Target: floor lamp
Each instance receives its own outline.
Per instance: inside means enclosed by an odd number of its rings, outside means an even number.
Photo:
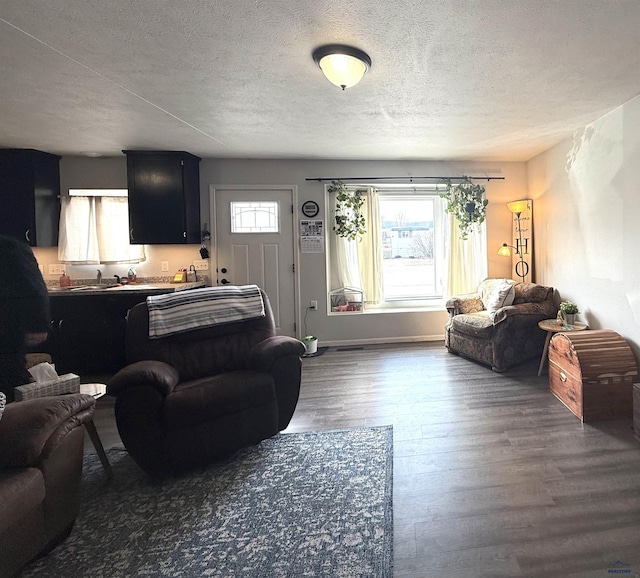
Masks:
[[[515,215],[517,226],[517,236],[515,240],[516,244],[515,246],[503,243],[497,253],[502,256],[511,256],[511,249],[514,249],[519,258],[515,266],[516,275],[524,282],[529,272],[529,265],[524,259],[524,255],[528,253],[528,238],[523,238],[522,231],[521,217],[522,213],[528,209],[530,200],[521,200],[508,203],[507,206],[511,212]]]

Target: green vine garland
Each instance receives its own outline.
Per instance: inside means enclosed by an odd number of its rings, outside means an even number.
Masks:
[[[366,222],[361,210],[365,200],[363,194],[367,191],[364,189],[350,190],[340,181],[333,181],[328,189],[329,193],[336,195],[335,222],[333,226],[333,231],[339,236],[351,240],[355,240],[358,236],[366,233]]]
[[[451,179],[442,179],[436,186],[437,191],[440,184],[445,184],[445,191],[440,193],[439,196],[447,201],[446,212],[455,216],[459,224],[462,239],[466,240],[474,225],[478,225],[485,221],[488,202],[485,196],[485,187],[479,184],[475,184],[467,177],[463,175],[461,183],[452,183]]]

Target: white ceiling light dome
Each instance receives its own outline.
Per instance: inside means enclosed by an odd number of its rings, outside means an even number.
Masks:
[[[366,53],[356,48],[344,45],[333,44],[320,47],[313,52],[313,59],[319,66],[329,81],[343,89],[353,87],[362,79],[364,75],[371,66],[371,59]]]

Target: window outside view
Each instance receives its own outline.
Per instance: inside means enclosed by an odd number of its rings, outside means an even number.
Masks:
[[[434,235],[434,217],[436,198],[424,196],[420,198],[413,197],[385,196],[381,194],[379,200],[382,242],[383,274],[383,292],[385,301],[433,298],[442,296],[436,278],[435,256],[438,252],[435,244],[440,242]]]

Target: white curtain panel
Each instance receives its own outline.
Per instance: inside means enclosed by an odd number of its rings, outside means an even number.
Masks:
[[[446,257],[448,268],[447,280],[445,291],[446,297],[476,292],[480,282],[487,277],[486,227],[484,223],[477,227],[473,227],[466,240],[461,239],[459,224],[454,215],[449,215],[449,253]]]
[[[124,197],[107,197],[63,196],[61,200],[61,211],[58,250],[58,258],[60,262],[81,264],[138,263],[145,260],[144,245],[130,245],[128,231],[128,199]]]
[[[382,254],[380,224],[380,213],[377,190],[372,188],[366,194],[363,209],[366,225],[366,232],[356,243],[361,284],[359,287],[363,290],[365,302],[372,304],[379,304],[383,295],[382,282]]]

